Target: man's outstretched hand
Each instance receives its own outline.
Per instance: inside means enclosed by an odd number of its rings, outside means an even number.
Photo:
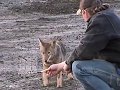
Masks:
[[[61,63],[51,65],[49,68],[42,71],[40,72],[44,72],[47,73],[48,76],[51,77],[56,75],[62,71],[69,73],[70,70],[69,69],[65,62],[61,62]]]

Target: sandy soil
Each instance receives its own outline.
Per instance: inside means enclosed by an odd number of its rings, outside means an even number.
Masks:
[[[28,13],[18,12],[14,12],[10,10],[8,10],[8,4],[2,3],[0,3],[0,54],[0,90],[57,90],[84,90],[83,86],[78,81],[74,80],[66,80],[66,77],[64,77],[64,83],[63,88],[56,88],[56,84],[55,81],[51,80],[51,83],[49,87],[43,87],[41,73],[38,72],[42,69],[41,57],[39,52],[38,39],[40,38],[45,40],[48,41],[52,39],[61,39],[66,46],[67,53],[66,58],[71,52],[79,43],[84,34],[85,33],[83,33],[86,27],[86,23],[83,21],[81,17],[77,16],[73,13],[69,14],[56,14],[58,15],[48,13],[44,14],[40,12],[35,12],[31,11]],[[120,15],[119,6],[120,3],[112,3],[112,6],[114,6],[117,13]]]

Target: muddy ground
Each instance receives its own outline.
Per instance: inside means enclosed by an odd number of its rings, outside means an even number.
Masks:
[[[0,3],[0,90],[84,90],[82,84],[75,80],[66,80],[66,76],[64,76],[64,79],[63,88],[56,88],[56,84],[54,80],[52,78],[50,86],[46,87],[43,87],[41,73],[38,72],[43,69],[42,68],[41,57],[39,51],[39,43],[38,39],[40,38],[46,41],[48,41],[54,39],[60,39],[66,46],[67,53],[66,58],[68,57],[68,56],[71,52],[79,43],[79,42],[84,34],[85,28],[86,28],[86,24],[80,16],[76,16],[75,13],[63,14],[54,14],[29,11],[31,12],[15,12],[9,9],[8,11],[8,4],[2,3]],[[120,2],[116,2],[118,3],[111,3],[112,7],[115,7],[115,10],[118,15],[120,15]],[[12,4],[9,5],[12,6]]]

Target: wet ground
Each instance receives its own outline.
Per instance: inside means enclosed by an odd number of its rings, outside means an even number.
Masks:
[[[0,17],[0,69],[0,90],[57,90],[84,90],[83,86],[78,81],[74,80],[66,80],[66,77],[64,77],[64,81],[63,88],[56,88],[56,84],[55,81],[51,81],[51,83],[49,87],[43,87],[41,73],[38,72],[42,69],[41,57],[39,51],[39,43],[38,39],[40,38],[44,40],[48,41],[52,39],[61,39],[66,46],[67,53],[66,58],[71,52],[79,43],[84,33],[83,33],[86,27],[86,23],[83,21],[81,17],[77,16],[73,13],[69,14],[59,14],[55,15],[51,14],[44,14],[40,12],[20,13],[16,12],[12,12],[12,11],[7,9],[8,7],[2,3],[0,5],[0,12],[1,10]],[[120,3],[112,3],[112,6],[114,6],[117,13],[120,15],[120,10],[119,12],[120,4],[119,6]]]

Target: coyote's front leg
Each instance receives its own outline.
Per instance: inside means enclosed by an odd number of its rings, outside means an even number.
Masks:
[[[62,81],[62,70],[57,76],[57,87],[62,87],[63,82]]]
[[[49,82],[49,79],[45,72],[42,73],[43,86],[48,86]]]
[[[73,75],[74,74],[71,73],[67,74],[68,79],[67,77],[68,81],[69,80],[73,79]]]
[[[49,82],[49,77],[48,77],[46,72],[42,72],[42,74],[43,86],[48,86]],[[47,69],[47,67],[43,65],[43,70]]]

